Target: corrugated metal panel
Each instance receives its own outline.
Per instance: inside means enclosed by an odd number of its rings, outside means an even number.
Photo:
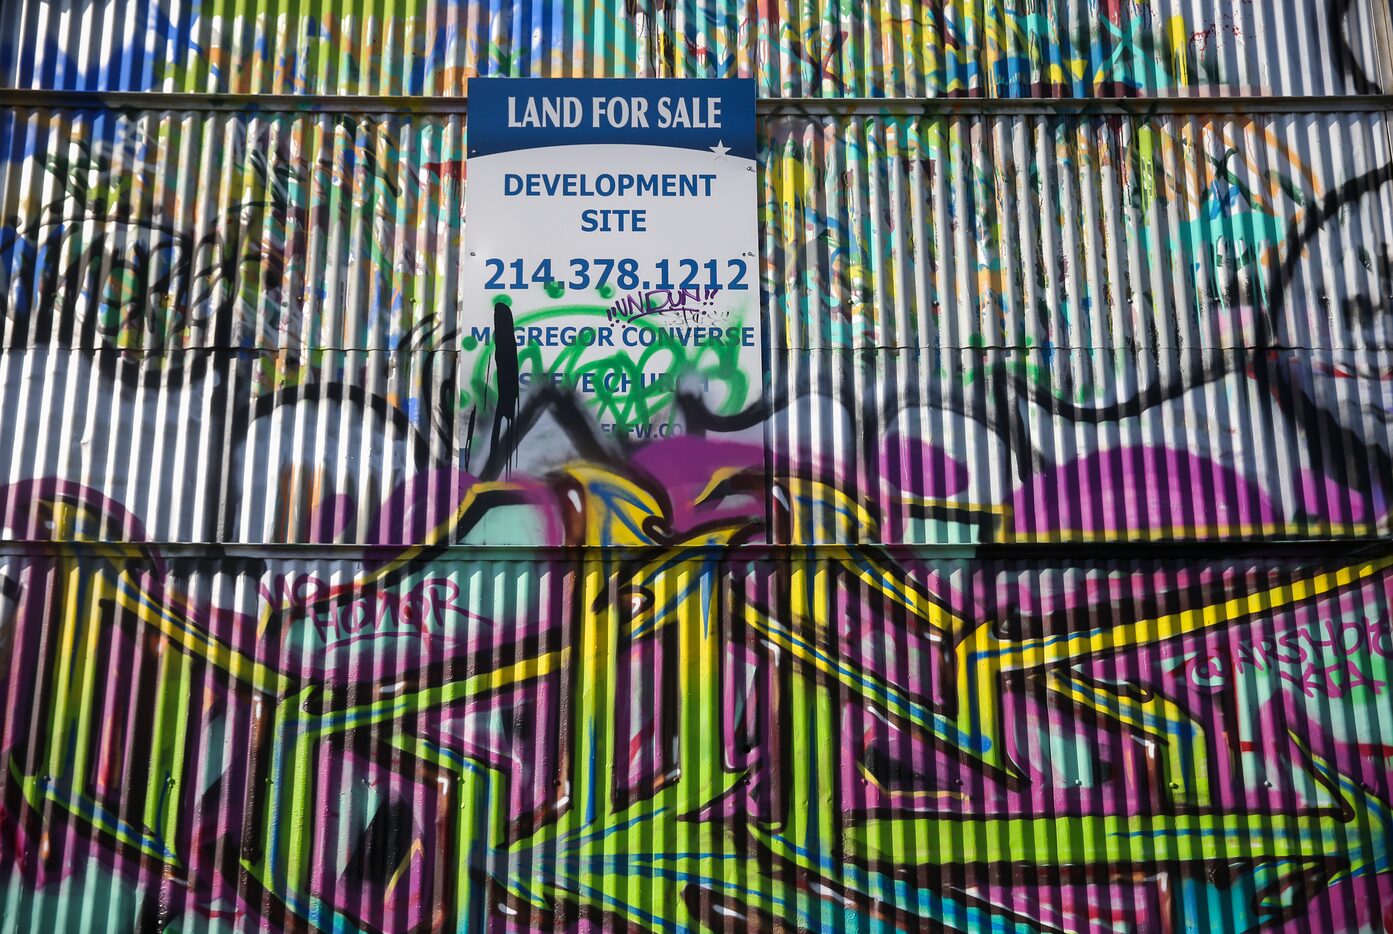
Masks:
[[[315,101],[128,99],[8,95],[0,124],[0,434],[8,443],[0,502],[0,932],[847,931],[1373,931],[1393,918],[1393,506],[1393,158],[1384,96],[1253,104],[1266,95],[1373,95],[1391,88],[1385,8],[1354,0],[764,3],[175,4],[112,2],[7,4],[0,12],[0,88],[320,95]],[[763,98],[828,98],[764,109],[759,153],[768,382],[728,413],[673,394],[645,397],[675,436],[619,440],[582,393],[534,394],[496,448],[482,431],[497,391],[470,360],[459,291],[466,120],[458,101],[471,74],[755,76]],[[1102,106],[1110,115],[1011,104],[933,117],[912,100],[841,107],[838,97],[1204,97],[1210,104]]]
[[[764,526],[773,542],[1367,537],[1389,533],[1393,337],[1388,308],[1393,187],[1386,123],[1378,113],[1231,118],[777,117],[767,121],[761,152],[763,276],[771,352],[768,389],[751,391],[743,418],[716,423],[669,397],[652,402],[682,431],[764,448],[765,459],[714,447],[696,459],[707,475],[768,465],[780,483],[814,478],[874,508],[865,519]],[[458,261],[463,237],[460,117],[159,114],[124,116],[91,111],[20,112],[4,202],[7,310],[0,407],[18,443],[10,478],[67,476],[131,506],[154,541],[404,542],[385,510],[428,469],[493,474],[502,455],[516,475],[535,478],[582,456],[624,472],[663,459],[601,433],[595,396],[569,414],[545,404],[501,453],[490,449],[485,417],[495,391],[481,373],[464,372]],[[535,527],[499,524],[477,534],[494,543],[533,543]]]
[[[223,116],[195,113],[118,114],[102,110],[11,110],[5,114],[8,166],[2,200],[5,218],[6,346],[60,345],[158,351],[180,347],[385,349],[446,344],[434,329],[454,330],[456,321],[464,162],[463,117]]]
[[[1145,382],[1162,358],[1120,351],[1056,352],[1050,360],[1016,351],[779,354],[775,375],[787,378],[787,394],[753,411],[751,428],[644,442],[608,439],[586,415],[559,403],[538,404],[502,453],[477,440],[472,474],[464,469],[469,413],[448,403],[459,391],[455,354],[325,353],[312,365],[293,357],[194,352],[156,356],[33,350],[0,354],[0,412],[14,442],[7,469],[11,481],[60,476],[125,505],[140,522],[96,537],[167,541],[404,543],[424,528],[407,516],[426,505],[441,520],[499,453],[513,466],[496,479],[539,491],[536,521],[490,523],[468,531],[468,540],[496,544],[562,544],[564,469],[584,459],[655,499],[649,511],[667,522],[700,504],[736,503],[754,518],[755,538],[775,542],[957,542],[1363,538],[1388,534],[1392,396],[1387,353],[1342,356],[1304,351],[1214,353],[1190,358],[1205,378]],[[0,518],[15,538],[45,540],[96,534],[24,524],[22,486],[0,501]],[[1116,381],[1122,388],[1096,407],[1073,403],[1088,386]],[[719,499],[707,488],[731,470],[744,480]]]
[[[850,353],[798,352],[782,360],[789,383],[787,403],[770,414],[768,451],[774,478],[822,477],[843,496],[871,508],[867,517],[845,513],[841,499],[813,498],[804,521],[781,531],[779,541],[1046,542],[1370,537],[1388,534],[1389,430],[1388,354],[1359,354],[1362,377],[1329,355],[1302,351],[1142,354],[1125,351],[1056,351],[1049,355],[1002,349],[998,351]],[[1179,362],[1194,367],[1189,375],[1177,371]]]
[[[1368,306],[1383,294],[1393,204],[1388,129],[1382,113],[1233,117],[775,117],[766,121],[760,154],[765,289],[775,347],[1050,348],[1248,348],[1268,343],[1345,352],[1393,347],[1393,330]],[[395,350],[458,347],[460,250],[463,236],[464,122],[461,116],[238,115],[70,110],[7,110],[8,170],[0,196],[6,346],[107,347],[152,351],[180,347]]]
[[[57,2],[14,4],[7,11],[0,55],[0,83],[21,87],[202,92],[461,95],[470,75],[755,77],[763,96],[1109,96],[1194,94],[1226,88],[1281,94],[1367,93],[1380,83],[1373,5],[1342,0],[1219,0],[956,2],[794,0],[640,0],[625,3],[553,0],[523,4],[490,0],[398,4],[254,2],[113,2],[72,6]]]
[[[606,929],[989,930],[1163,930],[1177,916],[1222,929],[1369,930],[1393,905],[1387,885],[1392,714],[1387,703],[1393,558],[994,562],[881,556],[871,578],[861,551],[785,560],[673,550],[582,560],[456,554],[382,575],[375,561],[91,552],[3,559],[9,654],[4,721],[10,878],[0,908],[8,930],[294,930],[406,931]]]
[[[764,238],[775,345],[796,348],[838,346],[949,348],[1246,348],[1272,341],[1286,346],[1338,349],[1388,348],[1393,335],[1377,317],[1350,313],[1384,289],[1375,255],[1390,238],[1393,198],[1388,182],[1389,136],[1383,113],[1308,114],[1275,116],[1038,117],[777,117],[768,121],[764,165]]]

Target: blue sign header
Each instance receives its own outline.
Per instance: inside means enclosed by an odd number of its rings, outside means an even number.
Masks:
[[[473,78],[468,82],[467,153],[472,157],[534,148],[594,144],[622,144],[661,146],[720,152],[747,159],[755,158],[755,82],[751,79],[689,79]]]

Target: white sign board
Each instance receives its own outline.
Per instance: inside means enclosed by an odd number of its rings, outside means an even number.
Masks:
[[[714,415],[736,415],[761,397],[763,377],[756,205],[754,83],[745,79],[471,79],[467,131],[465,271],[462,329],[465,407],[492,424],[493,443],[539,394],[550,400],[569,393],[593,419],[598,431],[637,441],[682,432],[677,397],[697,397]]]

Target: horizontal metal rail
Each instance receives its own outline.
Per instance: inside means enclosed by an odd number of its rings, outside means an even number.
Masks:
[[[607,561],[649,558],[656,552],[680,553],[693,559],[724,559],[732,562],[807,560],[870,552],[902,559],[1033,561],[1237,560],[1270,558],[1348,561],[1393,556],[1393,540],[1381,536],[1331,539],[1263,539],[1251,538],[1139,541],[990,541],[979,544],[929,543],[863,543],[699,545],[591,546],[483,544],[397,545],[338,543],[204,543],[184,542],[0,540],[0,557],[90,557],[127,561],[159,559],[165,561],[244,560],[371,560],[406,559],[413,562],[456,559],[518,561]]]
[[[1096,98],[1041,97],[1033,98],[944,97],[846,98],[812,97],[760,98],[756,107],[762,115],[850,116],[1034,116],[1038,117],[1269,114],[1393,111],[1393,94],[1353,95],[1265,95],[1253,93],[1217,93],[1175,96]],[[106,91],[0,88],[0,107],[151,112],[334,113],[451,115],[467,112],[467,96],[195,93],[191,92]]]

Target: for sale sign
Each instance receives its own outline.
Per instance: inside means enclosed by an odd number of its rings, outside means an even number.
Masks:
[[[759,270],[756,227],[755,90],[750,80],[606,79],[472,79],[468,100],[463,333],[466,409],[493,422],[495,440],[536,396],[577,398],[599,431],[635,438],[661,437],[684,429],[676,399],[698,397],[706,409],[718,415],[736,414],[757,399],[762,389]]]

